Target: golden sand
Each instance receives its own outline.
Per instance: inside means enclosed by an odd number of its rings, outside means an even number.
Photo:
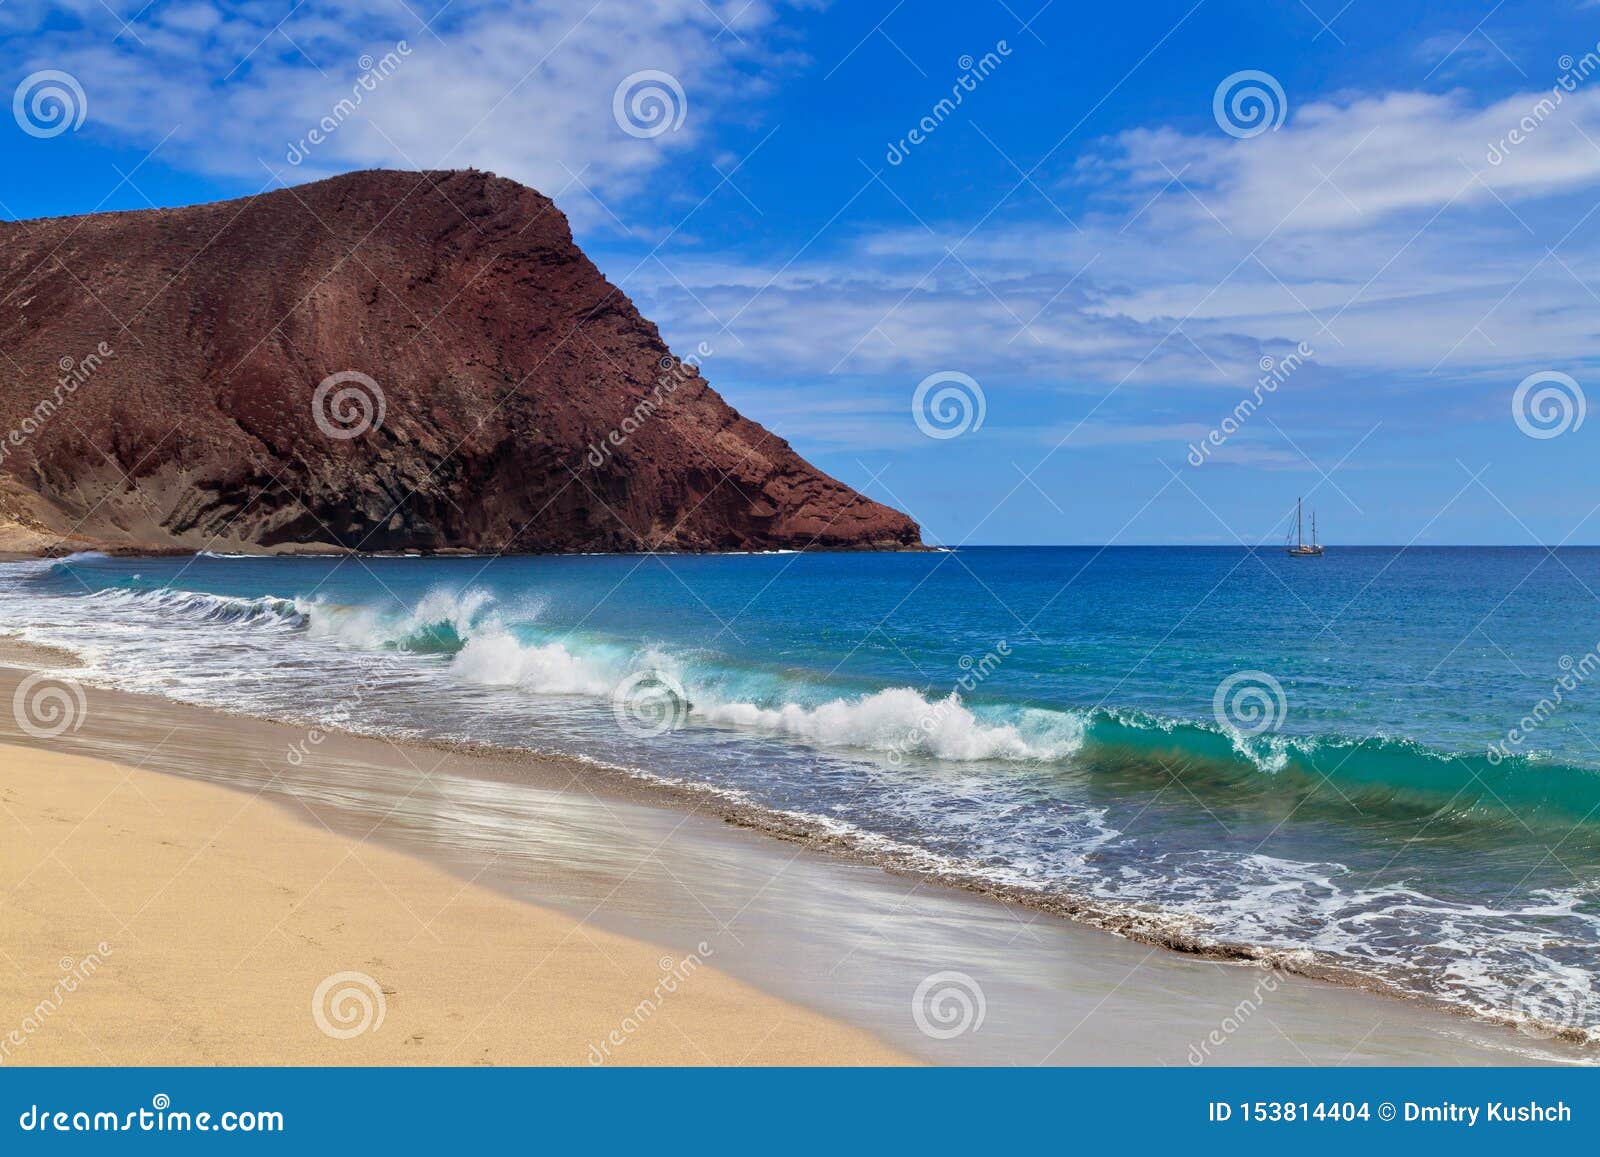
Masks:
[[[730,1064],[899,1064],[903,1057],[861,1031],[759,992],[716,970],[714,952],[684,954],[606,932],[566,915],[519,903],[386,849],[332,834],[245,793],[93,759],[0,745],[0,1064]]]

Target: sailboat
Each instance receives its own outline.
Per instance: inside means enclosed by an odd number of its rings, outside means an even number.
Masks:
[[[1303,526],[1301,509],[1302,500],[1297,497],[1297,515],[1295,545],[1286,547],[1286,553],[1292,557],[1311,557],[1324,555],[1324,548],[1316,543],[1316,534],[1315,511],[1311,517],[1311,542],[1305,543],[1303,536]]]

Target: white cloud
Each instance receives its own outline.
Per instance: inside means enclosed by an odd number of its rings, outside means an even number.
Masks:
[[[1409,92],[1303,105],[1282,129],[1246,140],[1179,133],[1170,129],[1136,130],[1117,137],[1114,168],[1135,185],[1153,189],[1167,184],[1177,172],[1199,200],[1168,198],[1154,211],[1155,224],[1173,227],[1195,224],[1211,216],[1241,236],[1335,230],[1366,230],[1397,214],[1516,201],[1590,185],[1600,178],[1600,76],[1568,93],[1559,87],[1511,96],[1481,108],[1468,105],[1464,96]],[[1515,130],[1525,138],[1519,144],[1507,139]]]
[[[697,339],[724,327],[735,336],[727,358],[755,377],[892,375],[905,382],[942,367],[1047,388],[1102,392],[1113,385],[1238,387],[1253,380],[1259,355],[1305,339],[1316,349],[1317,378],[1393,389],[1406,379],[1425,389],[1480,372],[1486,381],[1600,357],[1593,317],[1600,289],[1600,59],[1594,73],[1570,85],[1474,105],[1460,94],[1392,93],[1305,104],[1278,131],[1248,140],[1162,128],[1134,130],[1098,144],[1075,168],[1107,185],[1075,228],[1052,215],[1024,222],[996,213],[976,234],[912,225],[868,232],[776,269],[670,258],[674,278],[649,265],[627,284],[673,337]]]
[[[150,148],[162,143],[161,158],[180,168],[268,181],[268,167],[292,183],[360,167],[483,167],[562,196],[562,205],[591,220],[607,216],[602,208],[586,204],[585,186],[603,200],[629,196],[672,154],[709,140],[715,120],[762,85],[752,66],[772,63],[773,8],[763,0],[658,0],[625,6],[554,0],[535,6],[465,0],[443,7],[432,27],[395,0],[303,3],[284,16],[279,6],[220,7],[192,0],[175,6],[150,5],[119,38],[73,31],[32,34],[26,43],[31,68],[62,68],[78,76],[89,96],[92,128]],[[669,73],[681,84],[688,104],[680,129],[641,140],[622,131],[613,118],[612,96],[622,78],[646,69]],[[361,93],[353,115],[340,115],[338,103],[352,97],[366,57],[381,59],[402,41],[408,49],[390,75]],[[296,166],[286,158],[326,116],[342,122]],[[27,5],[0,10],[0,21],[31,23],[39,12]],[[78,9],[83,22],[115,25],[91,4]]]

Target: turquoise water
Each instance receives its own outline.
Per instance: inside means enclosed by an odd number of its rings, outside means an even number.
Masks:
[[[458,739],[586,757],[727,792],[753,806],[814,817],[866,850],[922,868],[1121,912],[1199,943],[1255,946],[1342,968],[1493,1017],[1600,1036],[1600,550],[1342,548],[1314,560],[1220,548],[985,548],[948,553],[441,559],[77,558],[0,567],[0,628],[81,650],[88,666],[75,677],[210,705],[392,734]]]

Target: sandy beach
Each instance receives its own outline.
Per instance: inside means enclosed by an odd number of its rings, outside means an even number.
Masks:
[[[5,934],[0,982],[0,1059],[9,1064],[791,1064],[893,1064],[903,1058],[862,1032],[753,990],[714,968],[714,950],[677,954],[469,885],[419,861],[294,820],[260,798],[106,761],[8,746],[0,749],[0,879]]]
[[[704,815],[694,801],[636,787],[567,761],[509,757],[328,733],[309,745],[305,728],[88,687],[74,728],[41,739],[0,712],[0,905],[7,930],[0,979],[4,1063],[791,1064],[1393,1064],[1582,1063],[1583,1052],[1428,1007],[1254,967],[1188,957],[1029,910],[824,854]],[[29,665],[62,663],[63,654],[11,648],[0,671],[0,698],[9,704]]]

